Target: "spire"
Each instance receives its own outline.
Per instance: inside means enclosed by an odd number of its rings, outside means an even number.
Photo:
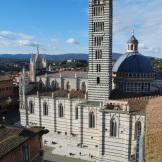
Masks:
[[[39,55],[39,45],[38,43],[36,47],[37,49],[37,55]]]
[[[36,52],[37,50],[36,57],[35,59],[37,60],[39,56],[39,44],[37,44],[36,47]]]
[[[24,65],[22,71],[23,76],[25,76],[25,72],[26,74],[25,70],[26,72]]]
[[[133,28],[132,32],[132,36],[134,36],[134,32],[135,33]]]

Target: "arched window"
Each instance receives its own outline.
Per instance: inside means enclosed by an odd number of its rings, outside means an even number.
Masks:
[[[30,114],[34,114],[34,106],[33,101],[29,101],[29,112]]]
[[[78,107],[76,107],[75,110],[75,118],[77,121],[78,117]]]
[[[134,46],[134,45],[132,43],[131,48],[132,51]]]
[[[70,91],[70,87],[71,89],[70,85],[69,80],[66,84],[66,90],[69,91]]]
[[[110,122],[110,136],[112,137],[116,137],[117,135],[117,123],[115,119],[113,117]]]
[[[135,131],[134,138],[136,141],[138,137],[139,138],[141,135],[141,122],[139,121],[137,121],[135,125]]]
[[[43,114],[44,116],[48,116],[48,106],[46,102],[44,102],[43,105]]]
[[[63,118],[64,116],[63,104],[62,106],[61,102],[58,106],[58,117]]]
[[[89,115],[89,128],[95,128],[95,117],[94,112],[90,112]]]
[[[84,92],[86,92],[86,86],[85,82],[82,82],[81,90]]]

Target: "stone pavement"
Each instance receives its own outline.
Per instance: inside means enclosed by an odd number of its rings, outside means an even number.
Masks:
[[[52,153],[53,148],[52,148],[45,146],[44,149],[44,158],[45,162],[90,162],[88,161],[79,159],[71,158],[64,156],[57,155],[53,154]]]
[[[68,157],[77,159],[81,159],[86,161],[90,161],[92,162],[96,160],[96,157],[98,157],[98,148],[96,147],[91,147],[93,148],[87,147],[79,147],[78,145],[78,141],[79,141],[78,137],[75,137],[62,135],[55,133],[48,133],[48,134],[43,136],[43,143],[45,147],[49,147],[53,149],[51,151],[52,153],[50,154],[58,155],[62,157]]]

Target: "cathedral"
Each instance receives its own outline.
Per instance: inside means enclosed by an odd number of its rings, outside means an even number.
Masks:
[[[89,0],[89,68],[88,72],[76,71],[66,71],[51,73],[47,73],[47,61],[39,54],[39,50],[30,60],[30,71],[28,75],[24,68],[20,80],[20,85],[19,90],[21,123],[23,126],[34,127],[40,126],[44,127],[51,132],[43,137],[44,144],[53,148],[52,153],[90,161],[103,162],[144,162],[144,155],[147,151],[144,152],[144,142],[147,126],[146,121],[146,108],[149,101],[157,97],[161,89],[156,83],[156,76],[150,60],[146,57],[139,53],[138,46],[138,41],[133,33],[127,44],[127,51],[117,61],[112,68],[112,38],[113,0]]]

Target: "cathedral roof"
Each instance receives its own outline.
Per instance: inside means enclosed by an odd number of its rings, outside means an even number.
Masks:
[[[58,78],[61,76],[61,77],[68,78],[73,78],[77,77],[87,79],[88,77],[88,73],[83,71],[63,71],[59,72],[48,74],[49,77]]]
[[[127,53],[123,55],[118,59],[113,68],[113,72],[120,73],[153,73],[153,69],[151,63],[151,61],[146,57],[138,53],[137,53],[131,52],[133,53]]]
[[[69,95],[67,91],[68,90],[57,90],[53,92],[54,91],[47,91],[43,90],[45,91],[39,91],[39,93],[37,89],[34,89],[27,94],[29,95],[37,95],[39,94],[41,96],[46,96],[50,97],[54,96],[52,97],[64,98],[68,98],[68,94],[71,99],[77,99],[79,98],[80,99],[85,99],[85,95],[86,95],[83,91],[79,90],[71,90],[69,93]]]

